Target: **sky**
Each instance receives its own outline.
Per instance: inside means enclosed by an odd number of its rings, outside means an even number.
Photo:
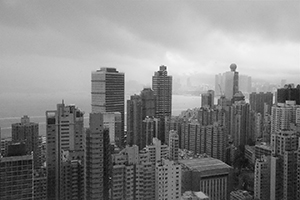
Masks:
[[[19,103],[25,97],[46,99],[55,96],[62,99],[66,93],[77,96],[90,94],[90,82],[91,72],[102,67],[113,67],[125,73],[126,81],[136,81],[145,86],[151,86],[151,77],[160,65],[167,65],[169,74],[175,77],[190,76],[198,76],[200,80],[205,80],[209,77],[213,83],[215,74],[228,71],[231,63],[237,63],[239,73],[251,76],[255,78],[279,84],[281,79],[285,79],[289,82],[300,83],[300,1],[259,0],[219,1],[198,0],[192,1],[172,0],[98,1],[86,1],[68,0],[62,1],[50,0],[0,0],[0,96],[7,101],[19,99]]]

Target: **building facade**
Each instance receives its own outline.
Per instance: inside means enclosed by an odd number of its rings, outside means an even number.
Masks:
[[[92,72],[91,85],[91,104],[93,113],[102,112],[100,113],[109,112],[117,112],[121,113],[121,119],[122,123],[121,128],[121,136],[116,136],[115,141],[118,142],[116,145],[122,147],[124,146],[124,100],[125,92],[124,94],[125,89],[124,78],[124,74],[116,70],[116,68],[100,68],[102,69]]]

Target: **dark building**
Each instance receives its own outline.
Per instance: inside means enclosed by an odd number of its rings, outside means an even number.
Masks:
[[[36,123],[30,122],[30,118],[27,116],[23,116],[21,119],[21,123],[16,123],[12,124],[12,143],[20,143],[18,142],[24,143],[26,147],[25,152],[26,150],[26,154],[31,155],[32,151],[33,153],[33,160],[35,169],[38,169],[41,165],[40,155],[39,148],[38,140],[39,134],[39,127],[38,123]]]
[[[131,146],[131,145],[135,144],[140,148],[138,149],[143,149],[148,143],[145,141],[152,141],[152,137],[151,139],[149,134],[146,139],[146,130],[142,129],[143,127],[143,121],[147,118],[153,118],[155,115],[155,99],[154,92],[149,88],[145,88],[141,93],[140,95],[132,95],[128,101],[127,99],[127,144]]]
[[[214,92],[213,90],[209,90],[205,93],[201,94],[201,107],[204,107],[213,108],[214,104]]]
[[[141,96],[139,95],[134,95],[130,97],[130,100],[127,100],[127,144],[131,146],[131,145],[135,144],[135,145],[139,146],[140,149],[142,149],[140,142],[141,143],[142,120],[143,122],[142,113],[142,103]]]
[[[121,119],[122,123],[121,130],[121,138],[116,138],[115,141],[119,141],[119,144],[115,144],[120,147],[124,146],[124,89],[125,91],[124,84],[124,74],[116,70],[116,68],[102,68],[92,73],[92,77],[91,84],[92,85],[91,92],[92,99],[91,100],[92,112],[103,112],[101,113],[108,112],[121,112]]]
[[[256,112],[261,114],[264,115],[265,102],[267,104],[270,109],[272,105],[273,105],[273,94],[270,92],[264,93],[262,92],[258,93],[254,92],[250,94],[250,100],[249,98],[251,109],[254,110]],[[269,109],[267,109],[267,114],[271,114]]]
[[[84,188],[85,200],[103,200],[108,199],[109,195],[110,182],[111,170],[111,148],[109,138],[109,133],[108,129],[103,129],[103,115],[100,113],[91,113],[89,119],[89,127],[86,131],[86,135],[84,144],[85,146],[85,155],[84,160],[85,164],[84,169]]]
[[[140,97],[141,95],[142,105],[142,119],[144,119],[148,116],[149,117],[154,117],[155,115],[155,98],[154,91],[150,88],[144,88],[141,92]]]
[[[294,86],[294,84],[286,84],[284,87],[284,88],[277,89],[277,103],[285,103],[285,101],[289,100],[296,101],[296,104],[299,105],[300,105],[300,85],[297,85],[296,89]]]
[[[167,70],[166,66],[162,65],[161,67],[160,65],[159,71],[155,72],[153,77],[152,78],[152,88],[154,92],[154,94],[156,98],[156,108],[155,117],[160,119],[162,123],[160,128],[161,132],[160,138],[159,138],[162,142],[163,143],[165,142],[164,131],[164,125],[165,117],[171,117],[172,103],[172,76],[168,76]]]

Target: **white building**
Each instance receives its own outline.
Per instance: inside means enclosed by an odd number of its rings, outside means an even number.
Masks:
[[[155,176],[155,199],[158,200],[180,200],[181,194],[181,165],[173,161],[162,159],[162,160],[156,163]]]

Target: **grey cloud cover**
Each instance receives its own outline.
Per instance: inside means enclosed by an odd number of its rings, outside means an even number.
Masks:
[[[1,91],[46,90],[52,91],[59,90],[74,90],[90,92],[90,72],[102,66],[111,66],[125,72],[127,80],[136,80],[146,84],[150,83],[152,74],[161,63],[167,65],[171,74],[175,75],[197,73],[205,75],[211,75],[228,70],[228,66],[233,62],[237,63],[240,73],[279,82],[281,78],[295,81],[300,75],[300,48],[300,1],[294,1],[122,1],[35,1],[31,0],[15,1],[0,1],[0,69]],[[65,81],[66,74],[73,78]],[[19,81],[11,80],[11,74]]]

